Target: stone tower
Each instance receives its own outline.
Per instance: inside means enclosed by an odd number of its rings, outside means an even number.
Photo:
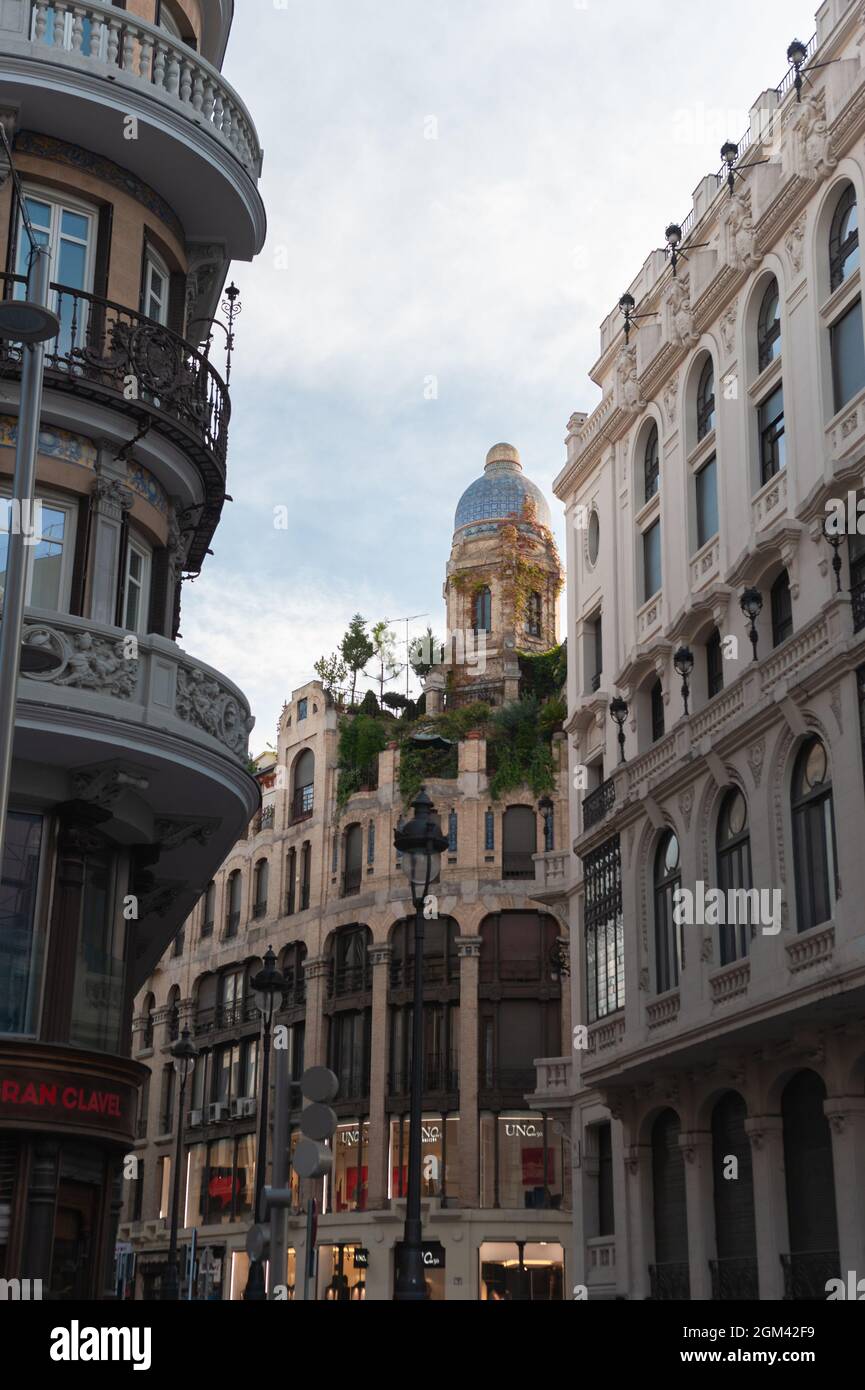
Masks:
[[[542,653],[558,642],[559,596],[563,580],[562,566],[550,527],[550,510],[542,491],[524,475],[517,448],[505,443],[494,446],[487,455],[484,471],[464,492],[456,509],[453,540],[443,592],[446,603],[449,662],[427,679],[428,711],[440,708],[446,690],[448,699],[461,703],[477,698],[498,705],[519,697],[519,652]]]

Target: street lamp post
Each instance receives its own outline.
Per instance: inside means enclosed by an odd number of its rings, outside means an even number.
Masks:
[[[754,662],[758,660],[758,633],[756,624],[763,607],[763,598],[759,590],[752,586],[745,589],[740,598],[740,607],[749,624],[749,637],[752,645]]]
[[[167,1301],[176,1301],[179,1297],[179,1275],[177,1254],[180,1182],[182,1161],[184,1102],[187,1081],[194,1067],[197,1051],[191,1042],[188,1028],[184,1028],[181,1037],[170,1049],[174,1067],[180,1082],[175,1162],[172,1189],[171,1224],[167,1274],[163,1286],[162,1298]]]
[[[412,1061],[410,1091],[410,1123],[406,1215],[395,1300],[400,1301],[421,1301],[427,1298],[422,1251],[421,1184],[423,1068],[423,994],[424,908],[430,885],[438,879],[442,853],[447,849],[448,839],[443,834],[434,807],[424,788],[411,805],[415,814],[408,823],[394,832],[394,843],[411,886],[412,901],[415,909],[414,990],[412,1026]]]
[[[694,665],[694,658],[691,649],[686,646],[681,646],[676,652],[674,658],[674,665],[675,669],[682,679],[682,696],[685,716],[687,717],[689,713],[690,678]]]
[[[49,289],[49,254],[47,248],[33,244],[29,289],[32,298],[25,301],[8,300],[0,303],[0,338],[22,343],[21,386],[9,532],[0,638],[0,869],[2,864],[10,789],[17,689],[28,570],[27,542],[21,522],[23,508],[35,502],[37,450],[41,415],[45,343],[60,331],[59,317],[46,307]]]
[[[251,983],[262,1020],[262,1048],[261,1091],[253,1205],[253,1220],[261,1223],[264,1214],[261,1210],[267,1163],[271,1037],[273,1018],[282,1001],[286,987],[285,975],[277,968],[274,951],[269,947],[264,958],[263,968],[252,979]],[[251,1259],[243,1300],[250,1301],[266,1301],[266,1286],[263,1260]]]
[[[628,715],[628,706],[623,697],[616,695],[610,703],[609,710],[610,715],[618,727],[619,759],[620,764],[625,762],[625,742],[624,725]]]

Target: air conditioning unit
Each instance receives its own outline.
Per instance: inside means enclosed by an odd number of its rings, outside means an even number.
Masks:
[[[241,1117],[249,1117],[255,1115],[257,1107],[256,1097],[240,1099],[237,1103],[238,1107],[238,1112]]]
[[[242,1109],[243,1101],[238,1099],[236,1099],[231,1102],[231,1118],[240,1118],[244,1113]]]
[[[228,1118],[228,1107],[226,1103],[219,1102],[209,1104],[208,1109],[208,1123],[215,1123]]]
[[[203,1109],[193,1109],[188,1112],[187,1121],[188,1127],[192,1128],[200,1126],[203,1121]]]

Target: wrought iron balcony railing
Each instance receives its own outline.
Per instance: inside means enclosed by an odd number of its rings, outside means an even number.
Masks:
[[[209,521],[211,535],[219,516],[225,484],[230,399],[227,387],[204,353],[168,328],[113,301],[59,284],[51,285],[52,305],[61,320],[60,332],[45,344],[45,379],[47,388],[67,391],[132,413],[151,417],[153,426],[194,457],[202,470],[208,496],[204,507],[208,517],[193,540],[189,560],[190,569],[202,563],[208,542],[203,534]],[[0,372],[21,370],[22,344],[0,339]],[[0,273],[3,297],[23,297],[25,281],[23,276]]]
[[[840,1266],[839,1251],[833,1250],[818,1252],[795,1252],[780,1255],[784,1277],[784,1299],[792,1301],[825,1301],[827,1294],[826,1285],[829,1280],[840,1278]]]
[[[615,788],[613,779],[607,779],[584,798],[582,803],[583,821],[583,829],[587,830],[604,819],[615,804]]]
[[[459,963],[455,960],[446,960],[440,956],[425,957],[423,969],[424,985],[440,985],[451,982],[459,984]],[[402,988],[411,987],[414,982],[414,960],[413,956],[405,960],[392,961],[390,969],[390,982],[392,988]]]
[[[423,1075],[423,1089],[425,1093],[457,1092],[459,1088],[459,1067],[457,1054],[432,1054],[424,1058]],[[391,1095],[408,1095],[411,1085],[411,1071],[402,1069],[393,1071],[389,1075],[388,1088]]]
[[[710,1261],[710,1268],[712,1284],[712,1299],[722,1301],[757,1301],[759,1297],[758,1266],[756,1258],[750,1257],[728,1257]]]
[[[362,966],[350,966],[336,967],[332,969],[329,992],[332,997],[364,992],[371,990],[372,984],[372,968],[369,964]]]
[[[307,786],[296,790],[293,796],[291,806],[291,818],[293,822],[310,818],[313,813],[314,806],[313,787]]]
[[[346,869],[343,876],[342,889],[342,897],[357,895],[360,891],[362,878],[362,871],[360,868]]]
[[[671,1262],[662,1264],[651,1265],[649,1269],[652,1299],[664,1301],[690,1301],[689,1266],[687,1262]]]
[[[865,626],[865,580],[851,585],[851,594],[853,623],[855,633],[861,631]]]

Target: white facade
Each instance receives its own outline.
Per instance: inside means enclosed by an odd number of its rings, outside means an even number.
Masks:
[[[573,862],[571,892],[572,1019],[585,1025],[570,1058],[539,1063],[537,1104],[571,1107],[574,1174],[574,1279],[596,1297],[825,1297],[825,1279],[865,1268],[865,1029],[862,724],[865,657],[861,538],[843,537],[839,591],[822,527],[828,504],[862,488],[865,459],[865,372],[856,214],[865,197],[865,76],[860,59],[865,23],[862,6],[831,0],[820,9],[807,63],[817,65],[799,100],[792,72],[755,102],[730,193],[725,169],[697,186],[675,273],[665,253],[654,251],[629,289],[640,317],[626,334],[618,307],[604,320],[593,378],[604,393],[598,408],[569,422],[566,464],[554,488],[566,506]],[[763,889],[779,917],[724,931],[710,909],[676,929],[672,894],[732,887]],[[761,592],[755,658],[739,596],[750,587]],[[673,656],[684,645],[694,657],[686,716]],[[609,703],[618,695],[627,702],[623,763]],[[660,521],[659,576],[645,535]],[[658,484],[653,494],[652,436],[657,429]],[[772,279],[777,283],[780,337],[774,325]],[[715,389],[700,392],[710,362]]]

